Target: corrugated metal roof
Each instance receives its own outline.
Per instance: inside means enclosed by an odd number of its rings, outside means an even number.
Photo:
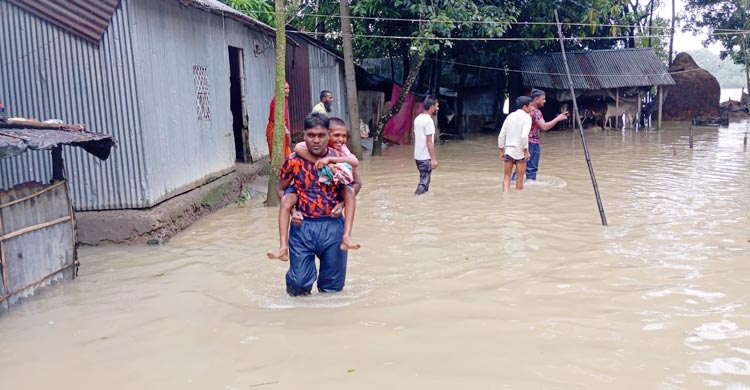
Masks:
[[[621,49],[573,52],[567,54],[574,90],[593,90],[628,87],[634,87],[675,84],[666,67],[657,57],[652,48],[639,48],[635,49]],[[569,87],[561,52],[541,55],[527,56],[522,59],[519,69],[522,74],[524,86],[551,89],[568,89]]]
[[[181,3],[196,7],[205,11],[225,16],[230,17],[244,24],[254,28],[259,31],[275,35],[275,29],[237,10],[236,10],[217,0],[177,0]]]
[[[8,128],[0,127],[0,158],[5,158],[20,154],[28,150],[51,150],[56,147],[62,145],[78,146],[102,160],[109,158],[111,149],[114,145],[114,141],[110,135],[78,130],[65,127],[51,128],[27,128],[22,126],[17,128]]]
[[[120,0],[6,0],[10,3],[88,41],[98,44],[107,28]],[[212,13],[232,18],[259,31],[275,35],[275,29],[224,4],[217,0],[176,0],[182,3]]]
[[[106,30],[120,0],[7,0],[12,4],[86,40],[97,44]]]

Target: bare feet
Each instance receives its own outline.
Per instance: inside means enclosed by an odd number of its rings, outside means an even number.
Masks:
[[[278,251],[270,251],[266,253],[267,257],[270,259],[276,259],[282,261],[288,261],[289,259],[289,251],[287,246],[281,246]]]
[[[353,242],[350,236],[346,235],[344,235],[342,239],[342,242],[340,246],[340,249],[345,251],[350,250],[356,250],[360,249],[361,245]]]

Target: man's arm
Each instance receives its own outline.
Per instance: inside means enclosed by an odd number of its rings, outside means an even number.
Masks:
[[[276,189],[280,200],[283,197],[285,189],[290,185],[293,179],[292,168],[292,164],[289,156],[282,165],[281,170],[280,177],[277,183],[277,187]]]
[[[551,122],[546,122],[540,112],[539,116],[536,120],[537,124],[542,131],[547,131],[555,127],[559,122],[568,119],[568,112],[564,112],[556,116]]]
[[[430,156],[431,162],[431,167],[432,169],[436,169],[438,167],[438,163],[436,158],[434,146],[434,134],[428,134],[430,135],[426,135],[426,139],[428,152]]]
[[[280,178],[278,182],[277,183],[277,187],[276,189],[280,200],[282,198],[284,194],[284,190],[291,184],[292,178],[288,179]]]

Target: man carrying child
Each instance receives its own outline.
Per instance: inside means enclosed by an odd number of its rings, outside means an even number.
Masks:
[[[292,296],[309,294],[316,279],[319,292],[335,292],[343,289],[346,272],[347,249],[358,249],[359,245],[351,241],[351,220],[345,225],[335,212],[346,195],[352,199],[361,184],[348,185],[345,178],[357,175],[338,174],[337,169],[347,169],[342,165],[351,161],[342,151],[328,146],[331,135],[329,128],[329,119],[324,115],[317,113],[310,113],[305,120],[304,146],[285,160],[277,189],[282,200],[286,193],[295,192],[297,210],[302,217],[289,228],[288,240],[281,233],[282,242],[278,253],[268,252],[269,258],[278,258],[285,261],[287,251],[290,265],[286,278],[287,292]],[[289,223],[289,211],[280,210],[280,233],[284,232]],[[346,219],[353,219],[354,213],[353,204],[350,211],[346,206]],[[320,260],[320,274],[318,278],[315,266],[316,255]],[[330,169],[328,178],[320,176],[325,176],[327,165]],[[293,192],[287,189],[292,184]],[[338,141],[334,144],[341,147]],[[289,249],[285,248],[286,241]]]

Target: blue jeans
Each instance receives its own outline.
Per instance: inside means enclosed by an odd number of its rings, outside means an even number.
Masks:
[[[528,148],[529,153],[530,157],[527,162],[526,169],[526,179],[533,181],[537,179],[537,174],[539,163],[541,151],[540,145],[536,143],[529,143]],[[516,173],[515,171],[510,179],[514,181],[516,178]]]
[[[300,226],[291,225],[289,237],[289,254],[290,258],[289,269],[286,275],[287,293],[292,296],[309,295],[317,278],[317,287],[320,292],[334,292],[341,291],[345,284],[347,261],[347,252],[340,249],[343,233],[343,218],[338,218],[324,217],[320,218],[305,218]],[[316,255],[320,259],[319,276],[315,266],[315,259]]]

